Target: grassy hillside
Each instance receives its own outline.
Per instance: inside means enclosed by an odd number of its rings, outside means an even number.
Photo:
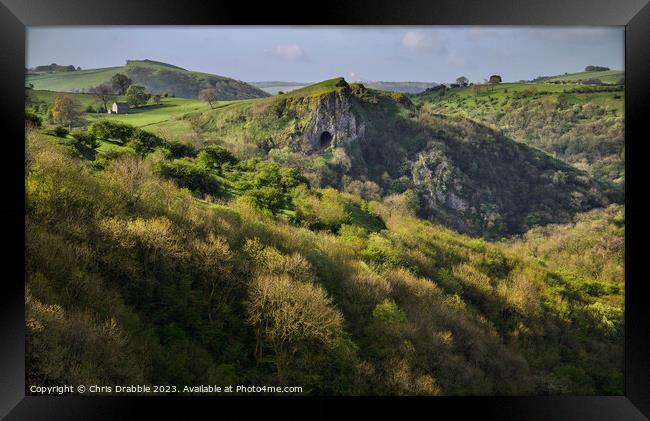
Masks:
[[[109,81],[114,74],[121,73],[130,77],[134,83],[143,85],[149,93],[160,94],[167,93],[171,96],[187,98],[197,98],[199,91],[208,86],[215,87],[219,99],[226,100],[265,97],[267,93],[251,85],[225,77],[205,73],[189,71],[173,65],[149,60],[128,60],[125,66],[86,70],[35,75],[26,75],[26,83],[32,83],[35,90],[45,90],[65,92],[87,92],[90,88]]]
[[[143,130],[99,131],[97,125],[89,132],[121,147],[108,157],[93,153],[93,142],[72,142],[29,131],[26,146],[26,382],[36,384],[168,384],[172,385],[227,384],[301,385],[307,394],[470,395],[518,395],[539,394],[606,395],[623,393],[623,284],[582,278],[581,274],[558,270],[541,255],[530,259],[525,248],[513,249],[473,239],[414,217],[411,209],[398,200],[380,203],[330,189],[311,188],[300,173],[264,159],[238,160],[225,149],[213,146],[196,149],[154,137]],[[401,118],[384,110],[399,104],[380,94],[365,91],[353,100],[375,125],[372,113]],[[589,253],[618,253],[616,248],[600,249],[597,231],[579,228],[584,248],[563,250],[563,257]],[[329,89],[342,94],[347,88],[333,81],[306,90],[294,100],[309,104],[309,95]],[[506,140],[491,137],[478,144],[487,150],[493,164],[500,159],[489,144],[510,145]],[[447,143],[466,141],[449,137],[453,130],[474,130],[450,125],[440,134]],[[520,147],[530,172],[537,168]],[[221,115],[227,108],[208,111],[206,117]]]
[[[505,135],[540,149],[580,169],[587,171],[601,181],[615,185],[622,191],[624,187],[624,89],[615,87],[590,87],[573,84],[515,84],[506,83],[491,87],[482,86],[479,94],[473,93],[473,87],[457,88],[444,91],[432,91],[414,97],[415,101],[435,113],[467,117],[499,130]]]
[[[412,205],[419,216],[439,222],[464,232],[491,237],[523,232],[534,225],[560,221],[568,222],[574,213],[608,203],[610,190],[590,179],[586,174],[523,144],[515,142],[496,131],[465,118],[442,116],[429,106],[417,107],[403,94],[370,90],[358,84],[349,85],[340,77],[272,98],[238,102],[207,112],[187,114],[186,119],[208,139],[214,139],[241,157],[262,156],[297,169],[307,177],[314,186],[328,186],[376,200],[415,192],[418,201]],[[354,122],[355,127],[364,127],[363,135],[352,141],[335,132],[332,145],[316,152],[307,139],[314,121],[329,121]],[[339,111],[330,111],[333,103],[339,104]]]
[[[59,95],[68,95],[75,99],[80,104],[80,111],[84,111],[80,120],[77,125],[89,125],[96,121],[106,119],[117,122],[127,123],[139,127],[146,127],[152,131],[162,133],[171,138],[185,138],[192,130],[191,126],[188,121],[183,119],[184,115],[193,112],[209,110],[210,106],[205,102],[194,99],[163,97],[160,105],[151,103],[137,108],[131,108],[128,114],[114,115],[109,115],[95,111],[101,107],[100,101],[94,95],[78,93],[66,93],[47,91],[29,90],[32,105],[37,107],[37,113],[43,120],[47,122],[47,109],[53,102],[55,97]],[[213,106],[222,106],[230,101],[223,101]],[[118,96],[116,101],[125,101],[124,96]],[[90,106],[94,111],[86,111]]]
[[[84,70],[72,72],[63,72],[36,74],[30,74],[26,75],[26,83],[30,83],[34,85],[34,90],[45,90],[63,92],[80,92],[85,91],[92,87],[99,85],[110,80],[114,74],[124,72],[124,67],[117,66],[105,68]]]
[[[599,79],[601,82],[609,84],[618,83],[621,78],[624,78],[624,70],[611,70],[609,71],[599,71],[581,72],[551,77],[545,80],[547,82],[573,82],[591,79]]]

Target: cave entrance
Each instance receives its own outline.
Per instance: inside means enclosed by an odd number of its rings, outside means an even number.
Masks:
[[[320,148],[324,148],[330,145],[330,144],[332,140],[332,135],[329,131],[325,131],[320,135],[319,144]]]

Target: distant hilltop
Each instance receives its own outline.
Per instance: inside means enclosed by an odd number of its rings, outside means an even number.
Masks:
[[[59,65],[55,63],[51,63],[53,64],[36,66],[35,68],[31,69],[27,69],[28,73],[33,72],[68,72],[81,71],[81,67],[76,67],[73,65]]]
[[[136,84],[144,86],[148,93],[185,98],[198,98],[199,92],[204,89],[211,88],[215,90],[219,100],[234,100],[267,97],[268,93],[250,84],[230,78],[213,74],[191,71],[171,64],[145,59],[143,60],[127,60],[124,66],[109,67],[83,70],[77,68],[72,71],[41,71],[27,72],[26,83],[33,85],[34,89],[63,92],[84,93],[97,86],[110,81],[113,76],[118,73],[125,75]],[[53,64],[49,66],[40,66],[36,69],[55,66],[64,67]]]

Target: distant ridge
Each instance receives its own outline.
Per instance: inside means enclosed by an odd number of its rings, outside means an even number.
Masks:
[[[184,98],[197,98],[200,91],[208,87],[216,89],[218,100],[230,100],[247,99],[267,97],[268,93],[250,84],[230,78],[213,74],[191,71],[171,64],[145,59],[143,60],[127,60],[124,66],[111,67],[64,72],[31,74],[26,74],[26,83],[32,84],[34,89],[41,90],[82,93],[87,92],[93,87],[110,81],[113,75],[120,73],[127,75],[134,83],[142,85],[152,94],[164,94]]]

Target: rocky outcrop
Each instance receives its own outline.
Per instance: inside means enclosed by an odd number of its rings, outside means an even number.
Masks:
[[[364,136],[366,128],[365,124],[356,116],[352,108],[350,88],[344,87],[343,89],[331,92],[323,95],[318,98],[310,120],[305,128],[303,135],[305,140],[309,145],[312,151],[318,151],[328,147],[330,143],[334,145],[349,143]]]

